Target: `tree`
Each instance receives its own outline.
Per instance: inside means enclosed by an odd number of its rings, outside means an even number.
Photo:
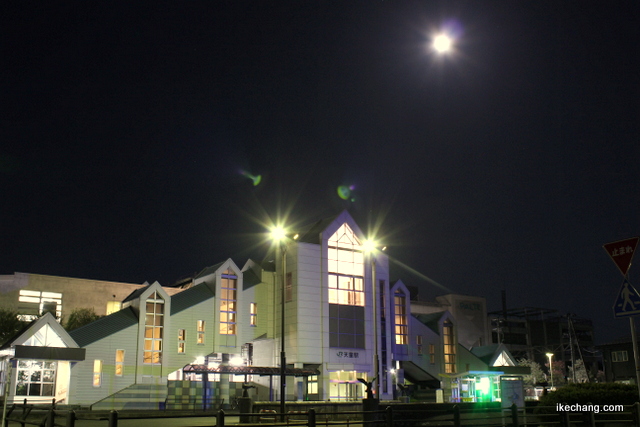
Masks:
[[[18,318],[19,313],[16,311],[4,308],[0,308],[0,344],[4,344],[4,343],[15,335],[26,326],[30,322],[23,321]]]
[[[589,377],[586,370],[584,363],[582,359],[575,360],[575,378],[577,383],[582,383],[589,382]],[[572,366],[568,368],[568,375],[570,380],[573,381],[573,377],[574,367]]]
[[[554,386],[563,385],[566,383],[566,372],[565,365],[564,361],[553,361],[553,382],[552,380]],[[548,362],[545,366],[549,366]]]
[[[69,317],[64,326],[67,331],[71,331],[88,324],[98,320],[101,316],[96,314],[93,308],[76,308],[70,313]]]
[[[531,369],[531,375],[524,375],[523,378],[524,384],[528,386],[535,386],[539,383],[545,381],[546,377],[539,363],[533,360],[527,359],[519,359],[518,362],[518,366],[525,366]]]

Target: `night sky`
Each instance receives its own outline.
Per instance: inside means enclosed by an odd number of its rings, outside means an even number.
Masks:
[[[640,234],[640,137],[640,3],[636,1],[302,1],[121,2],[7,4],[1,12],[0,219],[0,274],[23,272],[139,283],[158,280],[164,286],[232,256],[241,267],[249,256],[260,261],[266,256],[265,225],[287,216],[289,225],[306,224],[348,209],[365,233],[376,231],[392,260],[392,276],[419,288],[424,299],[451,292],[485,296],[491,311],[501,309],[501,290],[506,290],[508,307],[535,306],[572,312],[595,320],[597,343],[629,333],[628,321],[613,318],[612,307],[623,278],[601,245]],[[433,35],[442,29],[456,38],[454,52],[440,57],[430,46]],[[338,186],[353,187],[348,200],[339,197]],[[630,270],[631,282],[640,288],[638,266]],[[262,176],[257,187],[247,174]]]

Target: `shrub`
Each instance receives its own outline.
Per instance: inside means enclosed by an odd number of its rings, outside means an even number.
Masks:
[[[638,389],[636,385],[632,385],[617,383],[581,383],[566,385],[553,392],[549,392],[546,396],[541,396],[539,403],[540,406],[555,406],[559,403],[566,404],[578,404],[585,405],[589,403],[599,405],[631,405],[639,400]]]

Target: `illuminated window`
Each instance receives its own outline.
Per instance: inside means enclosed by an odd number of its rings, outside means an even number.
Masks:
[[[19,360],[17,370],[15,396],[55,396],[55,383],[57,363],[53,361],[31,360]]]
[[[59,320],[62,316],[62,294],[54,292],[47,292],[24,290],[20,290],[19,293],[20,311],[26,313],[20,315],[21,320],[29,321],[37,319],[42,314],[47,311],[50,311]]]
[[[237,277],[231,270],[227,270],[222,274],[221,283],[220,308],[220,314],[219,318],[220,322],[219,330],[220,334],[227,335],[236,335],[236,301]]]
[[[93,375],[93,386],[95,387],[99,387],[101,386],[102,378],[102,360],[96,360],[98,359],[94,360]]]
[[[148,364],[158,364],[162,362],[162,349],[163,337],[164,315],[164,301],[158,293],[154,292],[146,301],[145,331],[144,342],[143,363]]]
[[[395,343],[401,345],[408,344],[408,323],[406,309],[406,298],[404,294],[400,291],[396,291],[394,297],[394,305],[395,327]]]
[[[612,351],[611,354],[612,362],[627,362],[628,360],[628,352],[626,351]]]
[[[443,326],[443,341],[444,363],[445,373],[456,373],[456,345],[455,341],[453,325],[450,321],[446,321]]]
[[[178,332],[178,353],[184,353],[185,351],[186,329],[179,329]]]
[[[121,302],[117,301],[109,301],[107,302],[106,315],[107,315],[111,314],[120,310],[121,308]]]
[[[205,321],[203,320],[198,320],[197,323],[196,328],[197,336],[196,343],[199,345],[204,345],[205,341]]]
[[[252,303],[254,302],[250,303],[250,325],[253,326],[257,326],[257,303]]]
[[[346,305],[364,306],[364,289],[363,285],[364,267],[364,259],[361,242],[349,226],[345,223],[338,230],[328,241],[329,303],[335,304]]]
[[[417,353],[418,355],[422,355],[423,353],[422,336],[421,335],[417,335],[416,338],[416,345]]]
[[[115,361],[115,375],[118,376],[123,376],[124,370],[124,358],[125,350],[124,350],[118,349],[120,350],[116,350]]]
[[[429,344],[429,354],[430,364],[435,364],[435,355],[436,357],[435,350],[435,345],[433,344]]]
[[[318,376],[316,375],[312,375],[307,377],[307,393],[310,394],[317,394],[318,392]]]

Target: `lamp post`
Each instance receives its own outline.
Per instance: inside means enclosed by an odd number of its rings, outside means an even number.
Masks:
[[[281,227],[276,227],[271,230],[271,236],[274,242],[278,243],[280,248],[282,260],[281,302],[281,334],[280,369],[280,411],[284,422],[285,406],[286,366],[285,341],[285,293],[286,271],[286,257],[287,247],[285,239],[286,235],[284,229]]]
[[[553,376],[552,359],[554,355],[555,354],[548,352],[550,353],[546,353],[546,355],[549,359],[549,367],[551,383],[551,388],[553,388]]]
[[[379,361],[378,348],[378,314],[377,305],[378,299],[376,281],[376,257],[375,259],[376,242],[372,240],[366,240],[364,243],[364,249],[369,255],[371,260],[372,268],[371,274],[373,303],[372,302],[373,316],[374,354],[373,360],[374,368],[374,378],[375,384],[373,385],[375,394],[375,399],[379,399],[380,383]]]

